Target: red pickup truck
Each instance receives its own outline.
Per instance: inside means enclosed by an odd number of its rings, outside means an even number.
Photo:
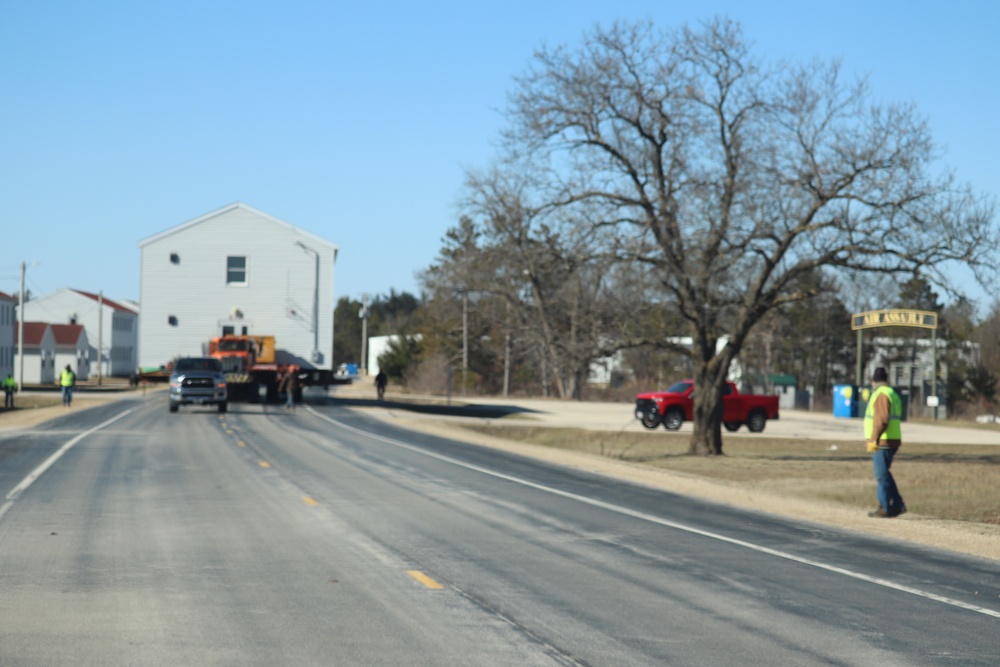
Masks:
[[[654,429],[661,424],[668,430],[678,430],[683,422],[693,420],[693,402],[694,380],[686,379],[676,383],[663,392],[650,392],[637,395],[635,415],[647,429]],[[744,424],[753,432],[762,432],[768,419],[779,419],[778,396],[740,394],[733,382],[727,382],[723,389],[723,400],[724,404],[723,425],[728,431],[735,432]]]

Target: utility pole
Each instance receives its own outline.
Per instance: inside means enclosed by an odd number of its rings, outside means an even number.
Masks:
[[[102,365],[103,361],[102,354],[103,332],[103,291],[99,291],[98,298],[98,347],[97,361],[98,369],[98,386],[102,386]]]
[[[462,378],[462,395],[466,396],[467,376],[467,372],[469,359],[468,336],[468,291],[463,289],[463,355]]]
[[[19,298],[18,307],[18,348],[19,368],[18,393],[24,392],[24,313],[25,281],[26,263],[22,261],[21,265]]]
[[[368,376],[367,361],[367,320],[369,316],[368,305],[368,294],[362,294],[362,307],[358,314],[362,321],[361,354],[360,366],[359,370],[360,374]]]

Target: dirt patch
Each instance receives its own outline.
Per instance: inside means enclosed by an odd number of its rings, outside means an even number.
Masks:
[[[721,503],[824,524],[996,560],[1000,560],[1000,526],[937,519],[912,513],[890,520],[870,519],[865,513],[830,502],[803,499],[795,493],[781,493],[739,481],[710,480],[702,477],[604,457],[599,455],[522,443],[475,432],[457,425],[408,417],[397,414],[391,423],[410,429],[491,447],[592,472],[613,476],[660,489]]]

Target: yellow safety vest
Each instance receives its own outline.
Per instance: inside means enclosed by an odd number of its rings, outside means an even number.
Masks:
[[[890,409],[889,422],[885,432],[881,436],[880,440],[901,440],[902,401],[897,392],[887,385],[882,385],[871,394],[866,409],[864,420],[865,438],[870,441],[873,433],[874,403],[879,396],[886,395],[890,401]]]
[[[75,374],[71,371],[67,370],[63,370],[61,374],[61,378],[60,385],[66,387],[73,386],[75,378]]]

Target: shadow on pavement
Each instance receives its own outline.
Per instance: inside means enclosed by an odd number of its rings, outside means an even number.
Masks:
[[[539,411],[514,405],[459,404],[455,403],[450,405],[444,404],[416,403],[388,400],[383,400],[328,397],[326,404],[353,407],[362,407],[404,410],[416,413],[489,419],[496,419],[515,414],[540,413]]]

